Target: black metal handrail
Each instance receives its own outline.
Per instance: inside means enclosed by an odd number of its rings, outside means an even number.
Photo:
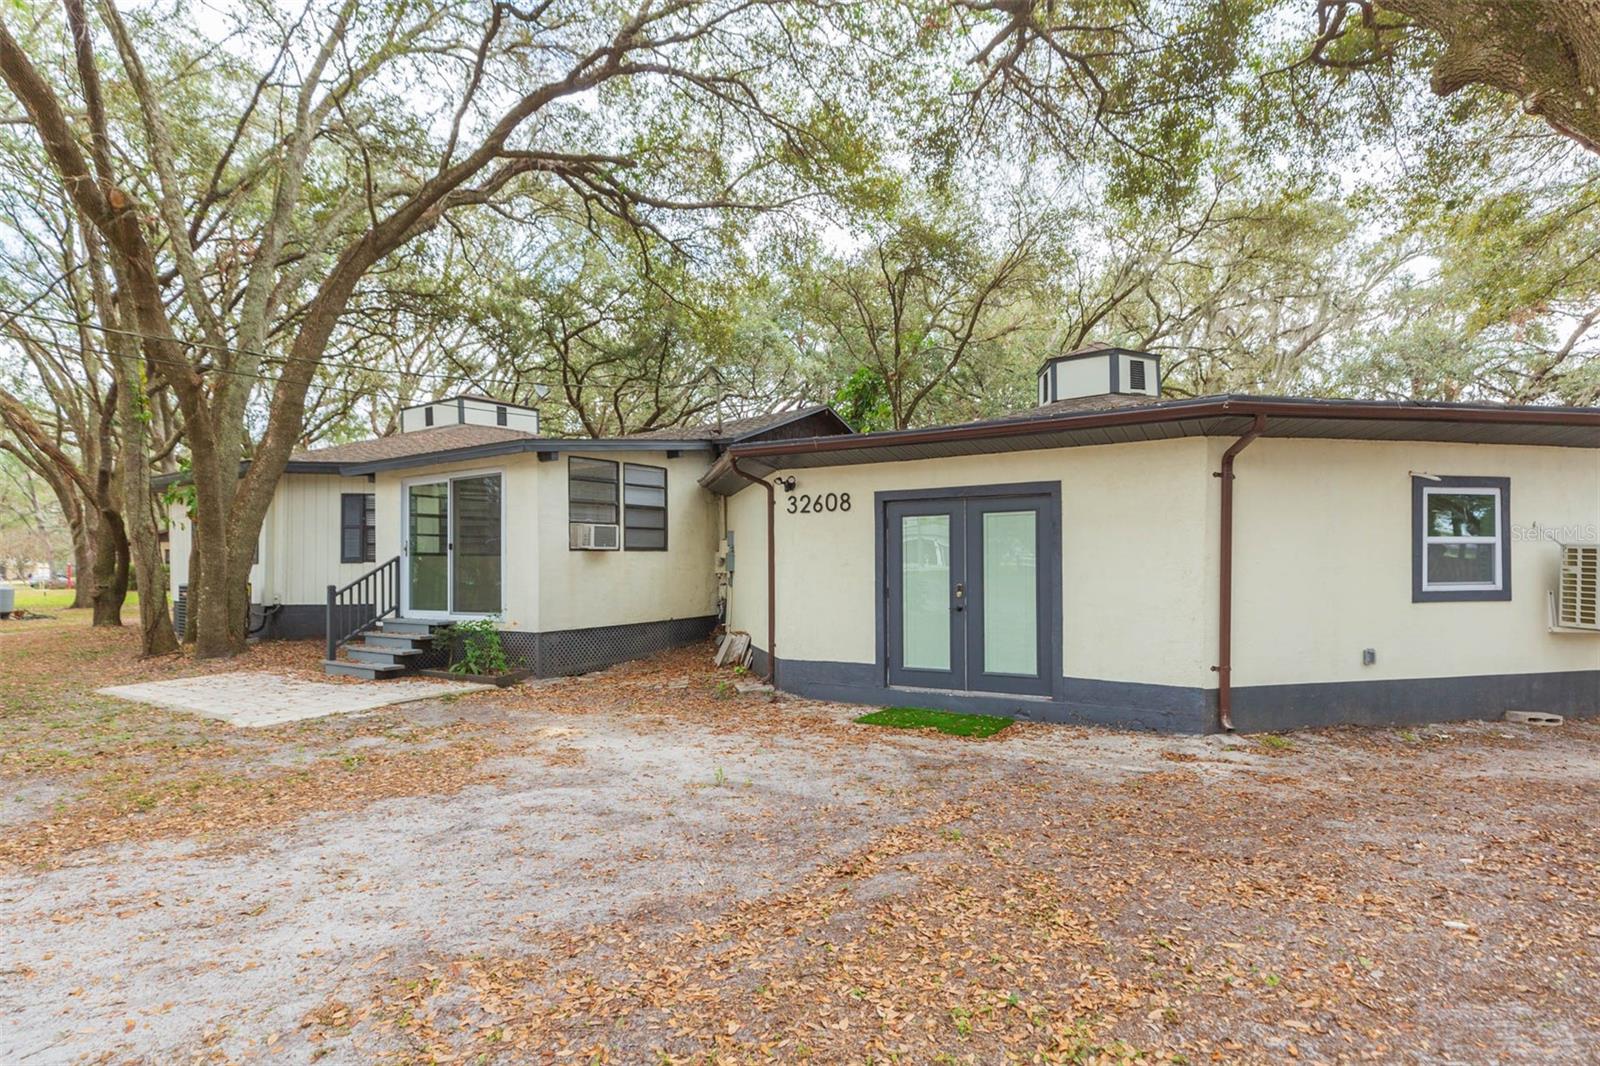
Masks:
[[[392,614],[399,617],[400,558],[396,556],[341,588],[330,584],[327,589],[326,620],[326,659],[334,660],[340,646],[366,630],[375,622]]]

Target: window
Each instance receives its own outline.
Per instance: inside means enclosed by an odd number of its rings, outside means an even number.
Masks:
[[[496,424],[499,426],[507,426],[507,408],[503,405],[496,406]]]
[[[629,551],[646,550],[660,551],[667,549],[667,472],[665,468],[629,463],[624,466],[624,548]]]
[[[376,553],[375,534],[375,494],[367,493],[341,493],[341,562],[346,563],[374,562]]]
[[[430,427],[434,425],[434,413],[431,405],[424,408],[424,425]]]
[[[1509,480],[1504,478],[1438,477],[1413,477],[1413,602],[1507,600],[1511,598],[1509,519]]]
[[[576,457],[569,457],[569,519],[570,529],[569,546],[575,550],[583,550],[576,526],[583,524],[617,525],[619,521],[619,500],[618,491],[619,465],[613,461]]]

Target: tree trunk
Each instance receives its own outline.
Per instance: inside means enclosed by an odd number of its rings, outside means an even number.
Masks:
[[[147,452],[144,391],[132,351],[124,351],[115,368],[120,379],[117,400],[122,498],[130,553],[138,584],[142,657],[171,654],[178,648],[167,607],[167,582],[162,563],[160,545],[153,512]]]
[[[191,444],[194,449],[195,511],[191,525],[195,555],[201,563],[198,575],[192,570],[189,588],[188,609],[194,620],[195,653],[198,658],[217,658],[231,656],[236,650],[229,633],[229,549],[225,511],[221,501],[231,495],[218,477],[203,478],[199,444]],[[206,464],[215,474],[217,465],[214,452]]]
[[[75,609],[84,609],[92,606],[92,590],[88,580],[93,568],[93,548],[88,532],[88,525],[81,516],[70,523],[73,545],[74,567],[74,597],[71,607]]]
[[[93,582],[91,597],[93,612],[93,626],[121,626],[121,609],[127,593],[128,545],[121,517],[115,510],[108,507],[100,510],[94,539]]]

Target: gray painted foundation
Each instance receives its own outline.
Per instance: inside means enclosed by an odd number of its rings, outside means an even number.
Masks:
[[[1345,724],[1374,725],[1403,725],[1475,719],[1500,719],[1507,710],[1534,710],[1574,717],[1600,717],[1600,670],[1587,671],[1263,686],[1235,688],[1233,716],[1236,731],[1249,732]]]
[[[254,638],[265,640],[298,640],[324,637],[326,628],[326,606],[322,604],[285,604],[270,612],[260,605],[252,605],[251,627],[261,626]]]
[[[887,687],[877,666],[870,664],[779,660],[778,687],[785,691],[813,698],[877,706],[915,706],[969,713],[1005,715],[1023,720],[1063,724],[1107,725],[1124,728],[1176,733],[1199,733],[1215,730],[1216,691],[1150,684],[1130,684],[1064,677],[1055,697],[967,693]],[[760,674],[767,673],[767,656],[757,648],[753,665]]]
[[[715,614],[642,623],[540,632],[502,630],[502,639],[508,658],[545,677],[583,673],[706,639],[719,621]],[[282,605],[269,613],[260,605],[252,605],[252,626],[260,627],[253,639],[274,640],[319,639],[325,637],[326,607],[322,604]],[[427,667],[444,665],[445,654],[428,652],[418,664]]]
[[[1508,710],[1538,710],[1574,717],[1600,717],[1600,671],[1271,686],[1234,687],[1234,731],[1245,733],[1340,725],[1408,725],[1476,719],[1498,719]],[[1217,733],[1217,690],[1064,677],[1060,696],[1047,699],[889,688],[874,664],[778,660],[778,688],[806,697],[877,706],[919,706],[970,713],[1007,715],[1024,720],[1066,724],[1090,724],[1172,733]],[[759,673],[767,673],[767,654],[756,648],[753,665]]]

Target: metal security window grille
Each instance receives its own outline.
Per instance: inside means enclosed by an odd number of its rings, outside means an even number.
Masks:
[[[624,465],[624,549],[630,551],[661,551],[667,549],[667,472],[665,468],[630,463]]]
[[[375,494],[347,493],[341,495],[341,562],[348,563],[374,562],[376,553]]]

